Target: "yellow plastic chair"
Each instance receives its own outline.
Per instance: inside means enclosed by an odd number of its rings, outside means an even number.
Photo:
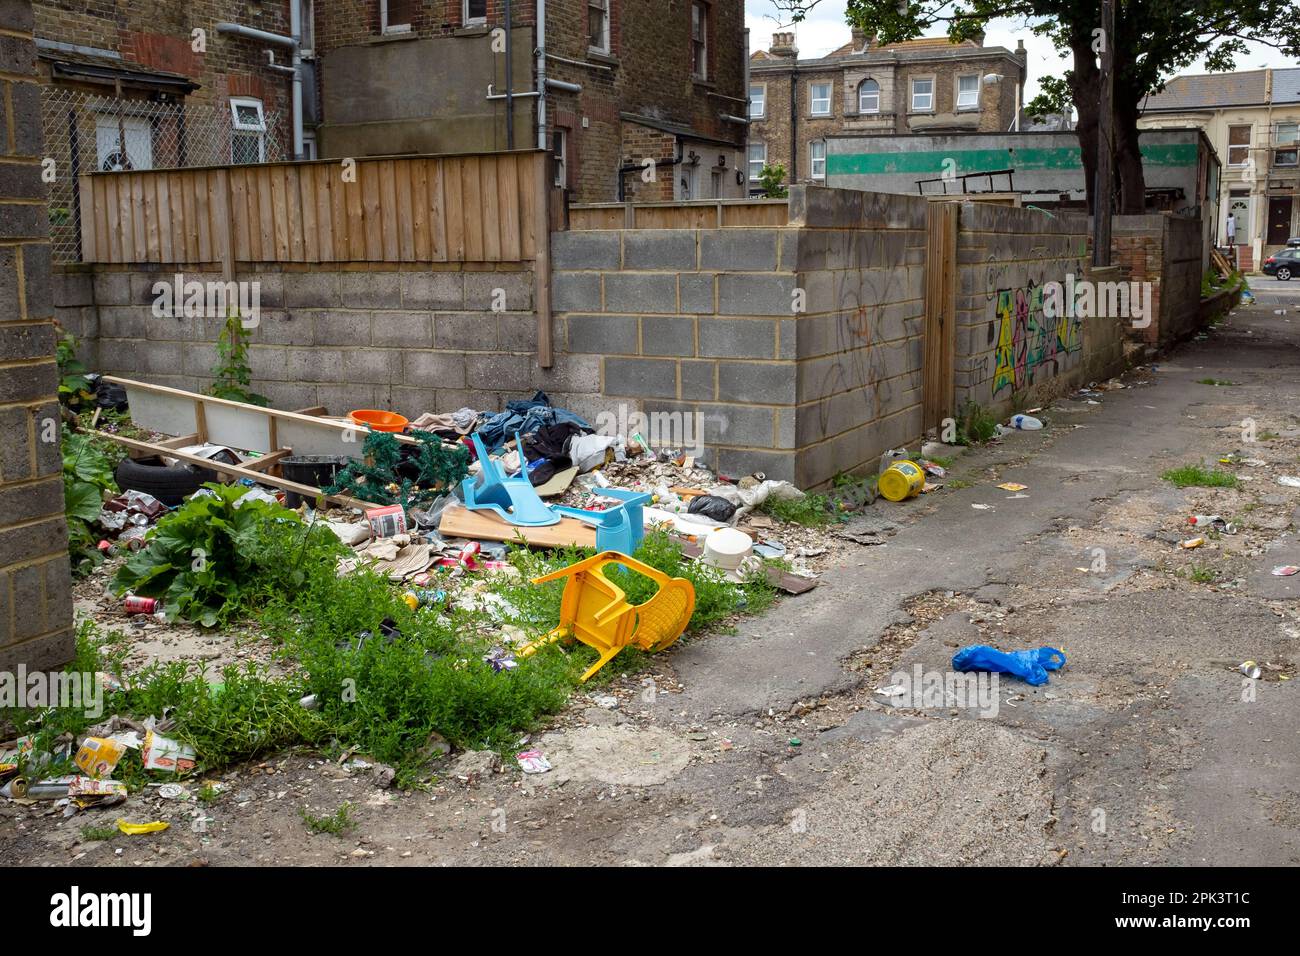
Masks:
[[[597,650],[601,657],[580,677],[583,683],[631,643],[648,652],[663,650],[676,641],[684,631],[693,613],[696,593],[691,582],[682,578],[671,578],[656,569],[617,551],[606,551],[564,569],[533,579],[533,583],[543,583],[568,578],[562,598],[560,624],[544,637],[523,647],[518,654],[523,657],[530,656],[542,647],[563,639],[575,638]],[[654,596],[640,605],[627,604],[625,592],[606,578],[602,570],[609,565],[621,565],[649,578],[660,587]]]

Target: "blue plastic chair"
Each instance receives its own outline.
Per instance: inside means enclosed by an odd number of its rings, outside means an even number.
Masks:
[[[504,475],[495,461],[491,459],[477,432],[472,438],[482,470],[478,477],[468,477],[463,480],[461,486],[465,507],[471,510],[494,511],[506,521],[517,526],[536,527],[553,525],[560,522],[561,516],[546,505],[536,493],[524,470],[518,475],[511,477]],[[517,446],[522,457],[523,446],[521,436],[517,434]]]
[[[629,490],[614,488],[601,488],[597,494],[618,499],[622,504],[604,511],[593,511],[563,506],[554,506],[554,512],[572,516],[597,527],[597,552],[615,551],[630,556],[635,552],[644,538],[644,524],[643,509],[652,499],[650,495]]]

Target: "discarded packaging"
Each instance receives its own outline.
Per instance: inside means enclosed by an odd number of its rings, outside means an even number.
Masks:
[[[1022,414],[1017,414],[1011,418],[1010,423],[1012,427],[1018,430],[1039,430],[1043,428],[1043,423],[1038,419],[1028,415]]]
[[[544,773],[552,769],[548,760],[539,750],[529,750],[517,754],[516,759],[525,774],[539,774]]]
[[[1003,652],[986,645],[972,645],[958,651],[952,658],[952,667],[957,671],[989,671],[1012,674],[1035,686],[1046,684],[1048,680],[1048,671],[1060,669],[1066,662],[1065,654],[1059,650],[1050,647],[1010,652]]]
[[[1262,674],[1262,670],[1258,664],[1252,660],[1248,660],[1239,665],[1238,670],[1244,675],[1253,680],[1259,679]]]
[[[162,600],[155,598],[128,595],[123,601],[123,611],[129,615],[144,614],[153,614],[162,609]]]
[[[408,532],[405,513],[400,505],[392,505],[384,507],[366,510],[366,517],[373,537],[379,539],[392,537]]]
[[[1229,535],[1235,535],[1238,530],[1237,526],[1218,515],[1193,515],[1188,518],[1188,524],[1195,526],[1199,530],[1210,530]]]
[[[1206,539],[1199,537],[1185,540],[1180,543],[1180,548],[1189,550],[1198,548],[1204,545]]]
[[[900,502],[919,495],[925,483],[925,473],[919,465],[910,460],[894,461],[878,478],[878,490],[887,500]]]
[[[1285,577],[1295,575],[1300,572],[1300,566],[1295,566],[1279,566],[1274,568],[1271,572],[1273,576]]]
[[[87,736],[74,757],[74,764],[84,772],[95,778],[105,778],[111,776],[121,757],[125,754],[126,748],[123,744],[113,739]]]
[[[118,819],[116,823],[119,830],[126,835],[141,835],[163,831],[169,828],[170,824],[164,821],[157,821],[146,823],[131,823],[123,819]]]
[[[150,729],[146,734],[142,755],[143,764],[145,769],[184,773],[193,770],[196,762],[196,755],[193,750]]]

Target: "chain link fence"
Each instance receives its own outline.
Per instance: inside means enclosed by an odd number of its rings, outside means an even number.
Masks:
[[[78,176],[95,171],[138,170],[281,161],[289,156],[280,113],[242,105],[238,129],[228,106],[156,101],[105,96],[51,84],[42,89],[42,114],[47,158],[54,160],[54,179],[49,184],[49,211],[52,251],[55,262],[78,262],[81,257]]]

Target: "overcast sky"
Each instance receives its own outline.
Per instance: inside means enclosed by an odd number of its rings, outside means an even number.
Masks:
[[[1045,75],[1060,76],[1069,65],[1069,58],[1060,58],[1049,40],[1038,37],[1009,20],[992,20],[985,41],[987,45],[1002,46],[1014,50],[1022,38],[1029,53],[1026,101],[1037,93],[1040,78]],[[846,0],[822,0],[804,22],[795,27],[800,55],[804,57],[822,56],[849,41],[850,34],[845,18]],[[745,0],[747,24],[751,31],[750,40],[751,50],[768,48],[772,33],[781,28],[772,16],[776,12],[770,0]],[[1265,46],[1254,44],[1247,55],[1238,58],[1236,66],[1238,70],[1300,65],[1277,51]],[[1197,64],[1183,72],[1192,73],[1205,72],[1202,64]],[[935,30],[932,35],[942,35],[943,30]]]

